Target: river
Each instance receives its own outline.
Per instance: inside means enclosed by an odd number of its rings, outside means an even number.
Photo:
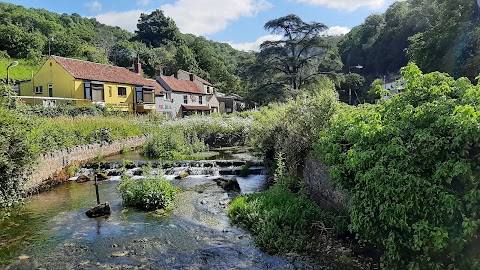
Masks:
[[[230,200],[239,194],[235,192],[227,192],[215,184],[214,179],[236,177],[243,193],[255,192],[261,190],[266,176],[260,172],[259,166],[252,166],[252,175],[245,177],[233,176],[239,172],[238,167],[244,159],[254,159],[243,152],[235,156],[227,156],[224,158],[238,158],[237,162],[223,160],[187,163],[173,163],[164,173],[169,172],[168,179],[181,190],[176,201],[174,209],[168,214],[149,213],[133,208],[123,206],[121,198],[116,189],[119,177],[113,177],[99,184],[100,197],[102,202],[108,201],[112,208],[112,214],[106,218],[89,219],[84,212],[95,204],[95,194],[92,182],[78,183],[70,181],[53,188],[46,192],[33,196],[22,206],[14,209],[10,218],[0,222],[0,269],[7,269],[319,269],[307,263],[269,255],[254,247],[251,236],[243,230],[230,225],[226,212]],[[189,169],[190,176],[183,179],[174,179],[174,174]],[[126,155],[107,158],[114,168]],[[128,172],[133,175],[139,168],[135,167]],[[127,156],[135,160],[136,154],[132,153]],[[146,161],[138,161],[136,165],[141,166]],[[82,169],[81,173],[86,173],[89,169]]]

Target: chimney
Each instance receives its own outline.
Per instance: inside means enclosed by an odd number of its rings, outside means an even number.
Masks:
[[[137,54],[136,61],[134,65],[134,69],[135,73],[139,74],[137,75],[142,75],[142,68],[141,66],[139,54]]]
[[[188,74],[190,75],[190,81],[194,82],[192,81],[194,81],[194,76],[196,75],[192,74]]]
[[[165,74],[165,73],[164,69],[162,65],[159,65],[157,70],[156,71],[157,74],[155,75],[160,76],[164,76]]]

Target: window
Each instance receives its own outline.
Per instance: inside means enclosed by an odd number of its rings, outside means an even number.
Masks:
[[[104,85],[99,83],[91,83],[92,97],[92,101],[97,102],[105,101],[104,100]]]
[[[141,87],[136,87],[136,103],[142,103],[143,101],[143,88]]]
[[[188,104],[188,97],[189,96],[185,95],[183,97],[184,100],[184,104]]]
[[[146,103],[154,103],[154,94],[153,90],[143,90],[143,101]]]
[[[118,87],[118,96],[122,96],[123,97],[127,96],[126,87]]]
[[[53,84],[48,84],[48,95],[49,97],[53,97]]]
[[[35,86],[35,94],[42,94],[43,92],[43,87],[41,86]]]
[[[199,96],[199,104],[202,105],[203,103],[203,96]]]
[[[92,100],[92,97],[91,86],[90,82],[85,82],[84,85],[84,98],[88,100]]]
[[[167,101],[172,101],[172,99],[171,92],[166,92],[164,96],[164,100]]]

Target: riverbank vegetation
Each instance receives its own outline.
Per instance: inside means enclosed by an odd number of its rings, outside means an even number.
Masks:
[[[251,121],[249,117],[244,118],[240,117],[190,117],[179,120],[165,122],[153,133],[151,138],[147,141],[142,150],[142,154],[146,156],[167,160],[179,160],[191,158],[193,154],[209,150],[209,143],[213,144],[217,138],[223,138],[230,140],[237,137],[242,144],[247,143]]]
[[[177,193],[177,188],[173,186],[170,182],[160,176],[150,175],[146,175],[144,179],[139,179],[133,180],[130,176],[123,174],[120,182],[117,187],[117,188],[120,193],[125,206],[131,206],[144,209],[148,211],[152,211],[160,209],[168,210],[172,207]]]
[[[148,124],[152,121],[147,118],[135,118],[131,116],[105,116],[101,115],[93,116],[85,115],[74,117],[67,116],[51,117],[40,116],[32,112],[33,108],[26,108],[8,96],[8,90],[4,86],[0,91],[0,209],[0,213],[5,213],[5,209],[21,201],[24,194],[23,185],[26,180],[27,173],[35,163],[36,159],[42,154],[79,145],[94,143],[107,143],[117,139],[150,133],[156,128],[156,124]],[[84,108],[89,112],[96,111],[96,108]]]
[[[349,230],[361,242],[376,248],[382,255],[380,261],[382,269],[477,269],[480,263],[479,248],[475,244],[480,234],[480,188],[478,163],[480,142],[479,106],[480,86],[473,84],[466,78],[455,79],[446,74],[438,73],[423,74],[416,65],[410,64],[401,71],[408,83],[402,94],[392,96],[387,100],[382,99],[375,104],[365,104],[355,107],[344,105],[327,105],[331,99],[326,90],[311,107],[305,99],[298,98],[285,104],[262,109],[252,123],[252,142],[262,149],[266,158],[281,157],[286,163],[280,167],[277,158],[275,178],[277,184],[267,192],[237,199],[231,205],[230,214],[234,222],[251,230],[258,239],[260,247],[284,254],[295,246],[276,244],[286,238],[281,232],[274,236],[271,232],[287,230],[281,223],[267,222],[269,218],[290,224],[289,220],[304,219],[302,209],[290,212],[281,201],[274,200],[278,194],[290,200],[285,190],[278,187],[278,169],[290,178],[296,176],[301,178],[305,157],[309,153],[319,154],[330,167],[331,177],[335,184],[340,186],[349,198],[348,208]],[[305,220],[311,224],[324,219],[308,207],[302,207],[316,218]],[[263,244],[263,237],[268,235],[272,240],[273,247]],[[291,187],[303,185],[288,183],[286,190],[297,191]],[[306,224],[292,226],[305,232]],[[283,211],[279,218],[273,216],[279,208]],[[295,196],[301,201],[302,193],[298,192]],[[290,201],[290,205],[297,205],[295,201]],[[298,215],[296,219],[290,216]]]
[[[480,231],[480,178],[479,159],[480,139],[479,108],[480,86],[473,85],[465,77],[456,80],[445,74],[436,72],[424,75],[415,65],[411,64],[401,72],[408,83],[403,94],[397,95],[371,106],[350,107],[340,111],[331,121],[331,128],[322,134],[316,148],[331,167],[331,177],[348,192],[351,200],[349,207],[351,219],[351,228],[361,240],[372,244],[383,250],[382,267],[388,269],[476,269],[479,265],[478,247],[474,247],[473,243]]]

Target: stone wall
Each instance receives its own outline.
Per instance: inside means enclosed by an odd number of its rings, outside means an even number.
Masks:
[[[322,158],[311,153],[305,159],[305,166],[303,172],[303,179],[309,191],[311,198],[321,205],[327,204],[339,209],[346,209],[349,199],[345,192],[331,180],[330,175],[329,167],[323,163]]]
[[[28,178],[25,188],[30,194],[41,190],[45,186],[52,186],[51,182],[55,175],[70,165],[76,165],[84,163],[100,155],[107,156],[119,153],[124,148],[138,147],[144,144],[148,137],[147,135],[142,135],[144,136],[133,137],[116,140],[110,143],[104,144],[95,144],[76,146],[76,147],[64,149],[42,155],[38,158],[38,162],[34,167]]]

